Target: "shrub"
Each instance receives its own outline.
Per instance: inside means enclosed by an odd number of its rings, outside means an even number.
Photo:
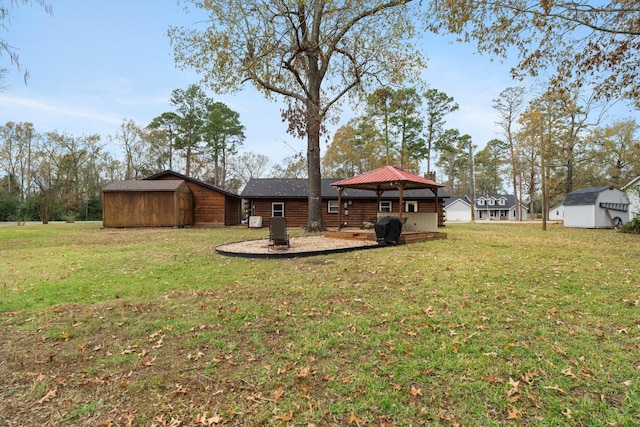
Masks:
[[[632,220],[622,226],[620,230],[625,233],[640,233],[640,214],[635,216]]]

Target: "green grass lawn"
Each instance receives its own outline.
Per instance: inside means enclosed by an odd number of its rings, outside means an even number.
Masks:
[[[266,237],[266,229],[102,229],[100,223],[0,225],[0,425],[182,426],[233,425],[315,426],[339,425],[370,426],[444,425],[631,426],[640,423],[640,237],[608,230],[576,230],[554,225],[542,232],[540,225],[472,224],[446,226],[447,240],[297,259],[267,260],[222,257],[214,249],[224,243]]]

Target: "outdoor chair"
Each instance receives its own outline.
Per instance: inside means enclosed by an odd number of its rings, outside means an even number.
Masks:
[[[288,249],[290,247],[289,238],[289,233],[286,228],[286,221],[284,217],[270,217],[269,234],[269,240],[268,245],[270,248],[274,248],[278,246],[285,246],[285,244]]]

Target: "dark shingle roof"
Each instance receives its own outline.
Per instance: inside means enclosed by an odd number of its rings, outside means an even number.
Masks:
[[[265,179],[251,179],[246,185],[241,193],[241,197],[246,198],[308,198],[308,180],[305,178],[267,178]],[[340,179],[328,179],[326,178],[321,180],[321,194],[323,198],[337,199],[338,195],[337,189],[330,184],[340,181]],[[364,198],[368,199],[372,198],[376,198],[375,192],[367,190],[351,189],[344,189],[341,197],[348,199]],[[403,190],[403,199],[417,198],[415,199],[434,198],[434,193],[428,189]],[[382,194],[382,199],[399,198],[399,191],[387,191]],[[445,190],[439,188],[438,193],[438,198],[448,198],[449,196]]]
[[[236,194],[220,188],[212,184],[193,178],[181,174],[170,170],[166,170],[143,179],[146,180],[158,180],[165,176],[173,176],[178,178],[182,180],[192,182],[203,187],[216,191],[226,195],[236,197],[240,197]]]
[[[599,194],[603,191],[614,187],[604,186],[599,187],[589,187],[574,191],[568,194],[565,199],[564,204],[566,206],[590,205],[595,203]]]
[[[466,196],[464,197],[452,197],[448,198],[445,202],[445,207],[447,207],[458,201],[461,201],[470,207],[470,203],[468,198]]]
[[[476,195],[476,209],[481,210],[501,210],[510,209],[515,206],[515,197],[512,195],[490,194],[486,195]],[[487,195],[489,199],[496,199],[493,205],[486,204]],[[501,198],[505,198],[505,203],[502,205],[498,204],[498,202]],[[485,204],[480,205],[478,202],[479,199],[485,199]]]
[[[121,191],[132,192],[157,191],[165,191],[169,192],[177,190],[182,185],[186,182],[182,180],[173,180],[151,181],[143,181],[128,180],[124,181],[116,181],[109,184],[103,188],[103,192],[117,192]]]

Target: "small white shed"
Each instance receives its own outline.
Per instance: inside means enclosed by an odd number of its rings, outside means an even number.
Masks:
[[[623,191],[611,186],[604,186],[600,187],[591,187],[578,190],[572,192],[567,195],[564,202],[564,227],[587,228],[610,228],[614,225],[619,226],[629,221],[629,200]]]
[[[629,200],[630,204],[629,210],[630,218],[631,219],[640,214],[640,176],[638,176],[622,188],[623,191],[625,191]]]
[[[465,198],[457,197],[452,197],[446,201],[444,206],[445,216],[447,222],[471,222],[471,205],[466,197]]]
[[[552,221],[563,221],[564,219],[564,214],[565,208],[563,203],[561,203],[550,208],[548,214],[548,219]]]

